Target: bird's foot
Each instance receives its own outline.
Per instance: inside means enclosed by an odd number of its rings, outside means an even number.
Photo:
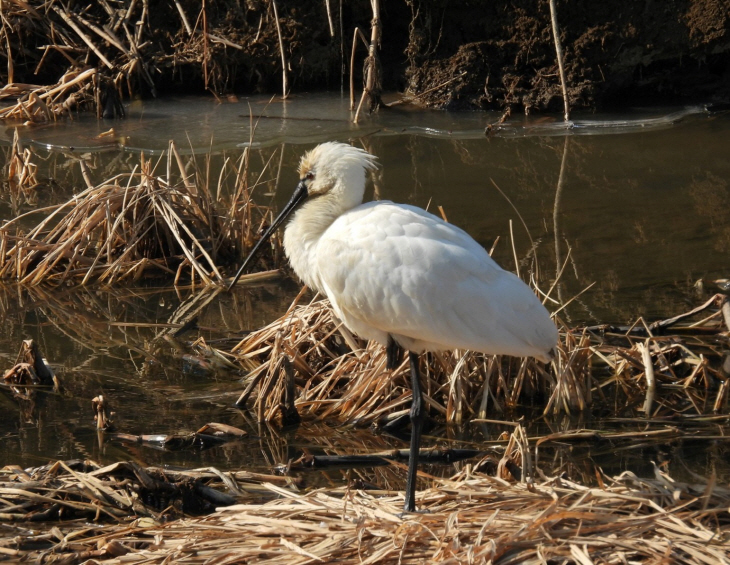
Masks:
[[[410,511],[406,510],[396,515],[402,520],[406,520],[414,515],[425,514],[429,514],[432,512],[426,508],[422,508],[420,509],[415,509]]]

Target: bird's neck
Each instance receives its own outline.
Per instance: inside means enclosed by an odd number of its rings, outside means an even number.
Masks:
[[[362,201],[345,202],[333,194],[317,196],[306,202],[294,214],[284,233],[284,249],[293,269],[304,284],[320,292],[324,292],[316,270],[316,260],[317,246],[321,237],[338,217]]]

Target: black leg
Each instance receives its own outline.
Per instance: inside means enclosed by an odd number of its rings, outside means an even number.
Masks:
[[[386,366],[388,370],[392,370],[396,368],[401,359],[402,351],[400,347],[396,341],[389,335],[388,338],[388,342],[386,347],[387,361]]]
[[[405,497],[404,512],[414,512],[416,509],[415,499],[416,479],[420,445],[421,431],[423,420],[423,402],[419,376],[418,363],[418,355],[409,351],[409,356],[412,387],[412,405],[410,413],[412,432],[410,446],[409,461]]]

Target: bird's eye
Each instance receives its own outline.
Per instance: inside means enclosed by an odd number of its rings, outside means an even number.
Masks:
[[[305,178],[310,181],[314,179],[315,175],[314,172],[310,171],[306,173]]]

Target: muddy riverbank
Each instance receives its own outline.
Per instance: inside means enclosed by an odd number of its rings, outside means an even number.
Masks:
[[[287,87],[291,95],[313,90],[347,90],[354,30],[359,27],[369,39],[372,14],[370,3],[363,0],[343,3],[308,0],[292,3],[258,0],[197,3],[188,0],[166,3],[128,2],[57,3],[38,1],[3,4],[4,64],[0,64],[4,97],[29,95],[25,85],[50,85],[70,80],[91,67],[99,72],[88,76],[89,88],[75,96],[67,106],[93,108],[101,115],[120,115],[119,102],[130,98],[210,91],[217,96],[257,93],[282,93],[282,64],[286,67]],[[379,89],[402,92],[419,105],[452,109],[509,109],[516,111],[560,111],[562,103],[548,1],[528,0],[501,2],[397,0],[380,7]],[[569,99],[573,108],[625,107],[634,103],[723,102],[730,96],[730,2],[726,0],[683,0],[636,2],[622,0],[608,4],[589,2],[556,2],[563,46]],[[356,88],[361,88],[365,49],[360,41],[353,62]]]

